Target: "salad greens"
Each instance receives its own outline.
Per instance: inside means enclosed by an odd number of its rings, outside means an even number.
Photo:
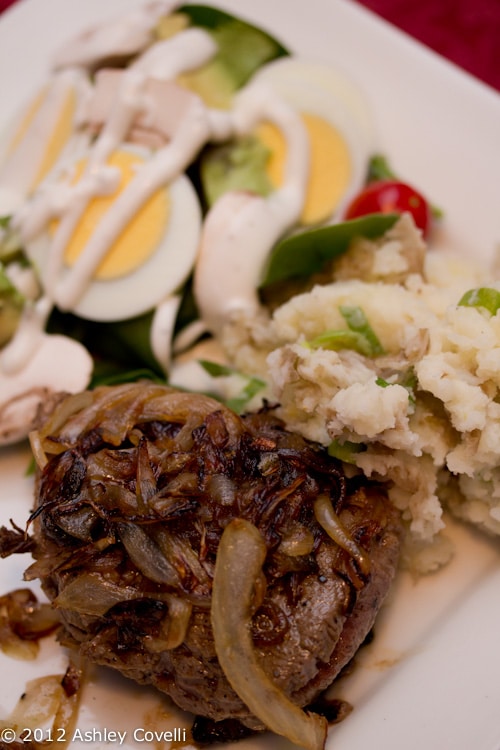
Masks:
[[[366,445],[362,443],[358,443],[346,440],[342,442],[336,439],[335,438],[328,446],[327,450],[329,455],[342,461],[345,463],[356,464],[356,454],[366,451]]]
[[[277,40],[262,30],[226,12],[205,5],[187,4],[179,7],[173,14],[181,24],[201,27],[214,38],[218,52],[203,68],[186,73],[186,85],[210,94],[211,88],[216,101],[221,91],[229,104],[233,95],[265,63],[289,55],[288,50]],[[93,322],[54,308],[47,325],[47,333],[61,333],[82,343],[93,356],[95,364],[91,388],[101,383],[113,384],[145,378],[163,382],[168,378],[152,352],[150,337],[154,311],[118,322]],[[326,263],[347,251],[353,239],[360,237],[372,239],[382,236],[399,219],[397,214],[375,214],[291,235],[281,240],[271,252],[261,289],[278,281],[307,278],[324,268]],[[265,196],[273,190],[264,169],[269,152],[259,139],[249,136],[221,145],[208,145],[188,171],[204,208],[210,207],[222,194],[230,190],[247,190]],[[11,283],[3,265],[13,260],[28,263],[8,216],[0,217],[0,346],[4,345],[14,333],[24,305],[24,298]],[[307,343],[311,348],[326,347],[332,349],[350,348],[371,357],[383,354],[383,349],[361,308],[346,305],[339,308],[348,328],[326,332]],[[213,377],[236,377],[241,379],[241,391],[226,404],[239,413],[267,385],[259,378],[244,375],[232,368],[201,360],[200,365]],[[192,277],[178,290],[183,296],[177,317],[176,332],[198,317],[191,286]],[[172,16],[159,23],[155,31],[158,39],[167,38],[172,31],[169,26]]]
[[[6,264],[14,260],[18,260],[23,263],[27,264],[27,260],[24,256],[19,238],[11,226],[12,215],[0,216],[0,262]]]
[[[279,281],[296,278],[306,278],[322,270],[327,262],[345,253],[354,239],[358,237],[373,239],[380,237],[393,226],[400,216],[396,214],[371,214],[360,218],[318,228],[288,237],[280,241],[274,248],[271,253],[261,286],[265,287]]]
[[[217,45],[218,50],[214,57],[201,68],[182,75],[182,80],[213,106],[226,107],[230,105],[232,95],[264,64],[278,57],[287,56],[290,52],[273,37],[261,29],[226,12],[204,5],[188,4],[179,7],[173,14],[161,20],[156,30],[156,35],[160,39],[170,36],[176,23],[183,20],[188,25],[202,28],[212,36]]]
[[[4,346],[10,339],[16,330],[22,311],[24,304],[24,297],[16,288],[12,283],[6,273],[4,267],[0,261],[0,346]]]
[[[260,66],[269,61],[281,56],[285,56],[289,54],[288,50],[272,36],[260,29],[219,9],[204,5],[189,4],[179,7],[177,12],[188,16],[192,25],[201,27],[210,32],[218,46],[218,51],[213,62],[224,67],[233,83],[235,88],[243,86]]]

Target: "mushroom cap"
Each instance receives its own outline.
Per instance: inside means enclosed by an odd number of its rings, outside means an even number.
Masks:
[[[59,392],[75,393],[85,389],[89,383],[93,366],[92,358],[86,348],[78,342],[65,336],[44,334],[39,345],[28,362],[20,371],[13,373],[0,372],[0,446],[7,445],[24,440],[33,428],[39,410],[49,397]]]

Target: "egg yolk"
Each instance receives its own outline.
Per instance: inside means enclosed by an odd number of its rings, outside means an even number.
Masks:
[[[69,91],[65,97],[63,105],[58,115],[56,122],[46,146],[43,158],[33,183],[32,188],[36,187],[44,178],[54,165],[61,152],[63,146],[69,139],[73,131],[73,124],[76,107],[76,96],[74,91]]]
[[[41,106],[46,94],[46,88],[43,88],[30,104],[25,112],[9,145],[8,150],[10,152],[14,151],[20,144],[27,134],[28,130]]]
[[[71,90],[66,93],[63,103],[56,116],[49,136],[43,146],[43,151],[40,163],[32,181],[30,188],[31,191],[42,181],[52,168],[60,155],[62,149],[72,134],[74,116],[77,102],[75,92]],[[44,110],[44,104],[47,108],[47,88],[44,88],[35,98],[28,108],[9,146],[10,153],[23,146],[24,140],[31,137],[40,138],[40,133],[45,129],[38,120],[50,117],[50,113]]]
[[[160,190],[148,199],[142,206],[128,221],[116,241],[111,244],[107,253],[94,274],[94,278],[101,280],[114,279],[131,273],[142,265],[155,251],[164,235],[170,212],[170,201],[166,190]],[[108,158],[107,165],[119,169],[120,179],[118,187],[111,195],[98,196],[91,199],[78,223],[65,252],[65,263],[71,268],[90,240],[97,225],[106,220],[106,214],[114,202],[125,189],[129,188],[137,169],[144,160],[136,154],[123,151],[116,151]],[[82,177],[87,161],[82,159],[76,166],[75,184]]]
[[[310,146],[310,170],[305,203],[300,221],[304,225],[312,225],[325,221],[331,217],[348,186],[351,174],[351,161],[348,146],[338,130],[322,118],[305,112],[301,116],[308,133]],[[287,149],[286,141],[281,131],[273,124],[265,122],[258,127],[256,135],[271,153],[265,170],[272,185],[277,188],[283,183]]]

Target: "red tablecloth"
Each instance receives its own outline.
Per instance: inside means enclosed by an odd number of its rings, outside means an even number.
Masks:
[[[500,0],[357,0],[363,5],[452,61],[478,78],[500,91]],[[17,0],[0,0],[0,12],[13,4]]]
[[[401,29],[483,81],[500,91],[500,0],[359,0],[362,4]]]

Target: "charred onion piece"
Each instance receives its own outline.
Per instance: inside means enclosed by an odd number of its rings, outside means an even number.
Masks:
[[[38,640],[52,633],[59,627],[60,623],[58,616],[50,604],[39,602],[35,594],[30,589],[17,589],[0,597],[0,649],[10,656],[21,659],[34,659],[38,653]]]
[[[28,682],[22,695],[9,717],[6,726],[0,721],[0,728],[5,726],[14,727],[21,727],[27,730],[45,726],[50,722],[51,730],[54,740],[35,744],[35,748],[42,746],[47,750],[54,748],[62,750],[67,747],[74,732],[76,724],[82,684],[82,672],[71,663],[64,675],[48,675],[40,677]]]
[[[162,636],[151,640],[146,643],[148,650],[155,652],[159,652],[176,648],[184,642],[189,625],[192,609],[192,604],[186,600],[180,597],[166,595],[166,599],[168,606],[168,616],[162,624]]]
[[[65,586],[53,602],[55,606],[64,609],[68,609],[90,615],[102,616],[117,603],[133,600],[142,597],[141,593],[132,587],[120,586],[112,583],[93,573],[82,573]]]
[[[256,527],[243,519],[233,519],[224,530],[219,544],[213,586],[211,617],[215,646],[218,658],[228,680],[235,691],[256,716],[275,733],[308,750],[321,750],[324,746],[327,730],[327,720],[316,714],[307,714],[291,701],[270,679],[260,665],[254,651],[251,633],[251,621],[256,582],[261,574],[267,551],[265,542]]]
[[[122,542],[130,558],[141,572],[148,578],[156,583],[170,585],[174,587],[179,585],[179,578],[175,569],[162,553],[160,549],[142,528],[135,524],[118,523],[118,529]]]
[[[370,560],[369,556],[356,542],[343,526],[338,516],[335,512],[330,498],[325,495],[319,495],[314,504],[314,510],[317,521],[328,534],[332,540],[353,557],[361,574],[365,579],[370,575]]]

